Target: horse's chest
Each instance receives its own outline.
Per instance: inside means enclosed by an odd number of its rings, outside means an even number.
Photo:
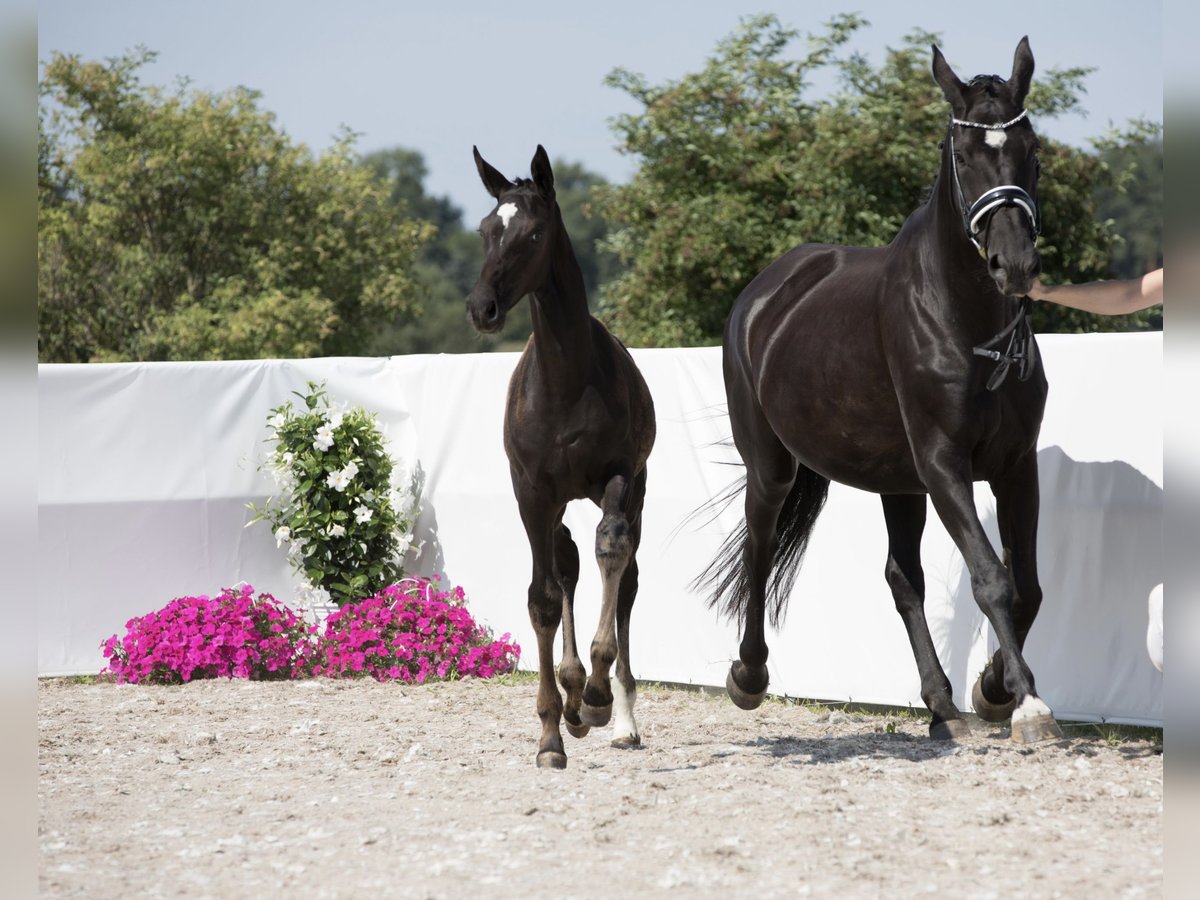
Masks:
[[[506,430],[506,446],[511,462],[522,470],[530,480],[542,482],[548,479],[564,486],[566,490],[577,489],[590,481],[598,470],[602,470],[612,454],[612,443],[619,430],[612,414],[596,392],[590,388],[574,404],[539,403],[531,398],[517,396]]]

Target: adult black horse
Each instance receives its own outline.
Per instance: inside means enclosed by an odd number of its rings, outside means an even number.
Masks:
[[[557,204],[552,170],[545,150],[539,145],[531,163],[532,180],[510,181],[474,151],[477,172],[498,205],[480,224],[485,256],[477,284],[467,298],[468,317],[477,330],[491,333],[502,328],[507,311],[528,293],[534,330],[509,382],[503,437],[515,494],[532,553],[533,572],[528,594],[528,609],[538,645],[539,677],[537,711],[543,725],[536,762],[540,767],[563,768],[567,764],[559,726],[561,716],[573,736],[583,737],[592,725],[605,725],[615,712],[613,746],[629,748],[641,744],[633,713],[636,688],[629,661],[629,621],[638,586],[637,552],[647,477],[646,462],[655,438],[655,417],[650,393],[629,352],[589,312],[582,276]],[[588,677],[576,651],[573,602],[580,564],[578,551],[562,519],[568,501],[587,498],[602,508],[594,548],[604,584],[600,621],[591,649],[592,672]],[[565,706],[554,682],[553,640],[561,620],[564,650],[558,677],[567,694]],[[617,684],[610,684],[609,671],[615,660]]]
[[[924,580],[919,553],[928,497],[967,563],[975,599],[993,626],[1000,648],[973,688],[974,710],[989,722],[1012,718],[1012,739],[1023,742],[1061,735],[1049,708],[1039,698],[1021,651],[1042,599],[1036,564],[1038,493],[1036,444],[1048,389],[1020,300],[1038,270],[1037,139],[1023,107],[1035,65],[1026,37],[1016,49],[1011,77],[979,76],[963,84],[934,46],[932,70],[952,110],[936,179],[927,202],[910,216],[889,246],[872,248],[807,244],[795,248],[765,268],[740,294],[729,316],[723,340],[723,367],[733,438],[746,466],[745,523],[696,582],[712,591],[710,602],[741,622],[744,634],[726,683],[733,702],[747,710],[760,704],[768,685],[764,616],[769,593],[772,624],[779,625],[807,542],[832,480],[881,495],[889,542],[885,573],[914,651],[934,738],[951,739],[969,732],[936,654],[924,613]],[[974,505],[972,482],[986,479],[994,492],[1005,562],[992,549]],[[1004,377],[1015,364],[1019,377]]]

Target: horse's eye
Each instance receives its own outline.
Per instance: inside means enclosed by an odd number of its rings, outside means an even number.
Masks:
[[[536,231],[534,231],[531,237],[531,240],[536,243],[541,241],[543,237],[543,233],[540,229]]]

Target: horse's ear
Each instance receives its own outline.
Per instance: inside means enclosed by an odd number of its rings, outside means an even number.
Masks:
[[[932,45],[933,56],[932,71],[935,80],[941,88],[946,99],[950,104],[954,115],[960,117],[964,115],[966,106],[964,97],[965,85],[955,74],[936,45]]]
[[[1034,69],[1034,60],[1027,36],[1022,38],[1017,47],[1014,56],[1013,70],[1008,83],[1013,93],[1014,99],[1018,106],[1022,106],[1030,86]]]
[[[488,193],[498,200],[503,193],[514,188],[514,184],[483,159],[477,148],[473,146],[473,153],[478,173]]]
[[[543,146],[539,144],[536,150],[531,163],[531,172],[534,183],[541,194],[548,199],[553,199],[555,195],[554,178],[548,155]]]

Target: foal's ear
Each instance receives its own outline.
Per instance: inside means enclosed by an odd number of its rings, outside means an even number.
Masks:
[[[1013,93],[1014,99],[1018,106],[1022,106],[1029,89],[1034,69],[1034,61],[1027,35],[1021,39],[1016,49],[1014,56],[1013,70],[1008,83]]]
[[[534,183],[541,194],[548,199],[553,199],[555,195],[554,178],[548,155],[543,146],[539,144],[536,150],[531,163],[531,172]]]
[[[932,49],[933,56],[932,71],[935,80],[941,88],[946,99],[950,103],[953,114],[957,117],[964,116],[966,107],[964,96],[965,85],[956,75],[946,61],[939,48],[933,44]]]
[[[478,173],[488,193],[498,200],[507,191],[512,189],[516,186],[497,170],[483,159],[477,148],[473,146],[473,153]]]

